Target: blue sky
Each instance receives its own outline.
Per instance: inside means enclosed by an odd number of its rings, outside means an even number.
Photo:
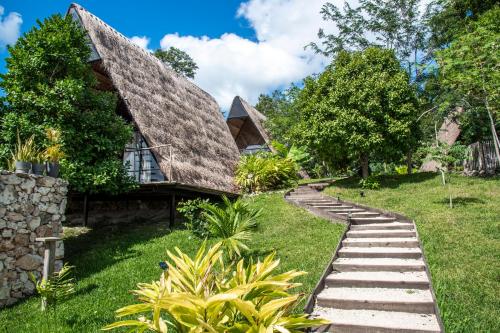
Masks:
[[[206,1],[198,0],[111,1],[81,0],[81,5],[142,47],[151,50],[173,46],[183,49],[193,57],[200,68],[194,81],[214,96],[223,109],[227,109],[233,97],[239,95],[253,103],[257,100],[258,95],[300,80],[307,75],[320,71],[325,66],[325,59],[303,49],[306,44],[315,39],[319,27],[324,26],[319,11],[325,0],[249,0],[245,1],[227,0]],[[8,0],[0,2],[1,19],[0,26],[0,71],[5,71],[6,44],[15,42],[16,38],[36,25],[36,19],[42,19],[54,13],[65,13],[71,2],[55,0]]]

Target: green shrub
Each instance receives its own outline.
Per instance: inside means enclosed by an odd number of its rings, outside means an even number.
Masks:
[[[292,160],[288,158],[284,158],[267,154],[256,154],[252,155],[245,155],[241,157],[236,173],[235,181],[241,188],[245,192],[260,192],[287,187],[292,185],[298,178],[297,174],[298,170],[297,164]]]
[[[396,174],[401,175],[406,175],[408,171],[408,167],[405,165],[401,165],[403,166],[396,166],[395,169]]]
[[[34,282],[36,289],[42,300],[42,311],[45,311],[49,307],[56,309],[57,303],[66,299],[75,293],[75,285],[74,280],[71,276],[74,266],[70,266],[65,264],[60,271],[54,273],[53,276],[48,279],[43,279],[37,280],[35,276],[31,273],[30,278]]]
[[[209,232],[210,236],[222,239],[221,243],[228,253],[231,259],[234,259],[241,256],[241,250],[246,250],[249,248],[242,242],[251,239],[251,231],[257,227],[256,219],[261,215],[262,209],[258,210],[252,209],[249,204],[239,199],[232,203],[227,197],[223,196],[223,200],[222,204],[205,204],[201,206],[204,210],[203,216],[207,222],[206,226]]]
[[[361,179],[359,183],[362,187],[362,188],[367,189],[376,190],[380,188],[380,184],[376,177],[372,176],[370,176],[365,179]]]
[[[289,294],[289,289],[300,285],[290,281],[306,273],[293,270],[285,273],[276,273],[280,260],[274,260],[274,254],[269,255],[263,261],[246,265],[242,259],[236,266],[226,267],[222,259],[223,253],[220,243],[206,250],[204,243],[194,258],[190,258],[176,247],[177,255],[167,251],[169,259],[165,264],[167,268],[162,274],[160,280],[149,284],[143,283],[138,284],[138,290],[131,291],[139,298],[140,303],[126,306],[116,311],[117,318],[137,315],[138,319],[118,321],[105,327],[104,331],[127,326],[129,332],[142,332],[146,331],[165,332],[172,330],[183,333],[188,332],[300,332],[304,329],[322,325],[329,322],[321,319],[308,319],[306,314],[291,314],[300,299],[298,295]]]
[[[177,211],[181,213],[181,214],[186,220],[185,224],[188,230],[198,237],[204,238],[208,236],[209,232],[207,228],[207,221],[203,215],[203,211],[204,211],[202,206],[208,204],[210,200],[206,199],[197,198],[195,199],[182,201],[178,203]]]

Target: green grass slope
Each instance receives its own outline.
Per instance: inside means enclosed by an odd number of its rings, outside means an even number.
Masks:
[[[128,293],[139,282],[149,282],[158,278],[161,272],[158,263],[166,258],[166,250],[176,246],[192,256],[202,242],[185,230],[170,231],[161,224],[140,224],[111,229],[96,229],[82,235],[74,235],[65,241],[67,261],[76,266],[77,292],[75,296],[59,305],[56,314],[44,314],[39,311],[39,297],[33,297],[9,308],[0,310],[0,332],[98,332],[101,327],[114,321],[114,311],[120,307],[134,302],[134,297]],[[310,293],[314,287],[339,240],[344,227],[312,216],[308,213],[285,202],[282,193],[260,195],[246,199],[252,202],[253,207],[264,209],[259,228],[249,244],[252,251],[247,255],[260,258],[274,249],[281,260],[281,271],[296,269],[307,271],[311,273],[297,280],[304,285],[295,291]]]
[[[328,194],[348,200],[401,213],[415,220],[432,276],[433,283],[442,317],[447,332],[500,332],[500,178],[482,179],[453,175],[451,179],[451,192],[453,196],[455,207],[451,210],[448,205],[448,189],[443,187],[437,174],[421,173],[408,176],[393,176],[381,177],[381,190],[364,190],[365,197],[360,196],[360,188],[355,178],[338,181],[324,191]]]

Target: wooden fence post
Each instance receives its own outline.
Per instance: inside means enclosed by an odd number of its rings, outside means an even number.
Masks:
[[[43,237],[34,239],[38,242],[43,242],[45,245],[44,255],[43,274],[43,279],[48,280],[52,278],[55,270],[55,260],[56,242],[62,239],[58,237]],[[42,298],[42,310],[46,309],[47,305],[46,303]]]

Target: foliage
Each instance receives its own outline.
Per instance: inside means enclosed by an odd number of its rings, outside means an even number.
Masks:
[[[495,117],[500,105],[500,92],[498,84],[500,80],[500,46],[499,42],[500,30],[498,23],[500,19],[500,5],[485,13],[477,22],[470,25],[471,31],[456,38],[449,47],[437,52],[437,59],[441,68],[441,83],[450,93],[446,95],[448,103],[470,106],[481,106],[486,112],[490,121],[490,128],[498,159],[500,161],[499,142],[495,126]]]
[[[346,1],[342,10],[329,1],[323,6],[321,12],[324,21],[329,21],[335,24],[338,32],[334,34],[327,34],[323,29],[319,30],[318,37],[322,40],[321,46],[315,43],[309,44],[314,50],[327,56],[336,56],[342,51],[364,50],[370,46],[379,46],[394,50],[399,60],[407,70],[410,77],[413,72],[417,75],[418,64],[417,53],[424,48],[425,28],[419,8],[421,4],[421,0],[359,0],[360,5],[354,8]]]
[[[223,196],[221,205],[207,203],[202,205],[203,210],[203,216],[207,222],[207,229],[212,237],[218,238],[222,239],[220,244],[224,247],[232,260],[241,256],[241,250],[249,250],[243,241],[248,241],[251,237],[251,231],[257,227],[257,221],[263,210],[256,210],[251,208],[248,203],[244,202],[239,198],[232,203],[226,196]]]
[[[12,161],[32,162],[33,160],[37,158],[39,153],[35,147],[34,136],[29,137],[25,142],[22,142],[18,132],[17,137],[17,142],[15,150],[12,154]]]
[[[182,201],[178,203],[177,207],[177,211],[181,213],[186,220],[185,224],[188,230],[197,236],[203,238],[207,237],[209,233],[207,226],[207,220],[203,217],[203,211],[204,213],[203,206],[210,203],[208,199],[195,198],[195,199]]]
[[[71,276],[74,266],[69,266],[68,264],[64,264],[60,271],[54,273],[53,276],[48,279],[42,279],[37,281],[36,277],[32,273],[30,277],[35,284],[37,292],[42,297],[42,311],[45,311],[49,307],[55,308],[58,302],[65,300],[75,293],[75,285],[74,280]]]
[[[194,78],[198,67],[190,55],[183,51],[175,47],[171,47],[166,50],[157,49],[154,53],[154,55],[170,67],[176,72],[189,78]]]
[[[295,270],[279,274],[274,273],[279,264],[279,260],[274,260],[274,254],[269,255],[262,261],[246,265],[243,259],[234,267],[225,267],[222,260],[223,252],[218,244],[208,249],[204,243],[198,251],[195,257],[191,258],[176,247],[177,255],[168,251],[168,269],[161,276],[160,280],[149,284],[143,283],[138,284],[138,290],[132,291],[142,303],[127,306],[115,311],[119,318],[132,315],[141,315],[138,320],[129,320],[119,321],[105,327],[106,330],[122,327],[131,327],[141,331],[167,332],[169,328],[182,332],[299,332],[303,329],[318,326],[329,322],[319,319],[308,319],[305,314],[297,315],[290,314],[300,295],[290,295],[288,290],[299,285],[291,280],[306,273]],[[149,318],[142,315],[148,312],[152,314]]]
[[[380,188],[380,184],[376,177],[374,176],[370,176],[365,179],[361,179],[359,182],[359,184],[363,189],[367,189],[376,190]]]
[[[430,34],[429,41],[429,45],[431,49],[440,49],[446,46],[456,38],[466,33],[469,24],[473,23],[484,13],[493,8],[499,2],[495,0],[433,0],[428,6],[426,24],[428,25]]]
[[[300,117],[300,111],[295,104],[295,100],[300,91],[299,87],[292,84],[288,89],[282,90],[276,90],[269,95],[260,95],[255,108],[265,115],[267,119],[265,123],[266,128],[274,139],[280,142],[293,143],[293,130],[295,123]]]
[[[299,147],[293,144],[290,148],[283,144],[275,140],[273,140],[271,144],[273,148],[277,151],[277,154],[281,157],[290,159],[295,162],[298,166],[302,167],[311,160],[311,156],[303,147]]]
[[[259,192],[282,188],[290,185],[298,179],[297,172],[298,172],[296,163],[290,159],[268,154],[255,154],[251,155],[242,155],[235,174],[235,180],[244,192]]]
[[[130,189],[133,184],[132,179],[128,177],[120,159],[124,147],[132,138],[132,128],[116,112],[117,98],[115,94],[96,89],[97,81],[88,60],[90,53],[87,35],[69,15],[65,19],[57,14],[46,19],[19,38],[14,46],[9,48],[9,55],[6,59],[7,73],[1,76],[0,87],[4,90],[5,94],[0,123],[0,154],[4,154],[15,145],[17,130],[23,139],[34,135],[37,148],[44,149],[51,144],[46,136],[46,129],[56,129],[59,133],[60,150],[64,155],[62,166],[62,177],[68,180],[74,189],[85,192],[99,192],[116,193]]]
[[[408,76],[401,68],[392,51],[373,47],[361,52],[341,52],[333,63],[316,79],[307,80],[299,96],[298,101],[302,114],[296,133],[299,143],[316,152],[321,160],[328,161],[340,168],[344,168],[354,161],[360,161],[363,168],[363,177],[368,176],[368,164],[370,156],[376,156],[380,160],[400,159],[402,155],[413,149],[419,137],[419,133],[416,121],[418,114],[417,110],[418,104],[414,88],[408,84]]]

